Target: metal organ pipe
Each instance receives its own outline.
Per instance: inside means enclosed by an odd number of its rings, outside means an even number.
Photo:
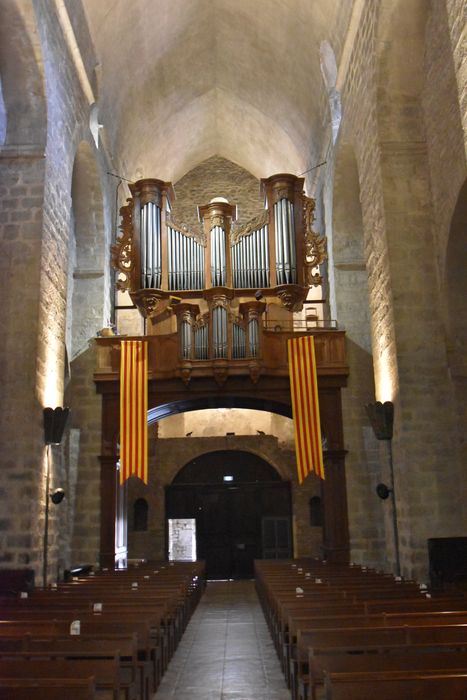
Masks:
[[[264,226],[243,237],[236,243],[232,247],[233,284],[235,288],[252,288],[269,286],[269,262],[268,239],[268,227]]]
[[[142,288],[147,288],[147,260],[146,247],[147,243],[146,220],[146,207],[141,208],[140,225],[140,240],[141,262],[141,284]]]
[[[227,354],[227,313],[225,308],[221,306],[216,306],[213,310],[213,352],[214,358],[225,358]]]
[[[284,198],[274,204],[275,227],[276,231],[275,241],[276,251],[276,264],[277,280],[278,284],[289,284],[296,283],[296,251],[293,205],[289,200]]]
[[[249,344],[250,357],[258,357],[258,346],[259,348],[258,339],[259,334],[258,329],[258,320],[254,318],[249,320],[248,324],[248,328]]]
[[[242,359],[246,357],[246,336],[244,328],[238,323],[233,323],[233,359]]]
[[[191,325],[188,321],[184,320],[182,323],[182,355],[183,359],[190,359],[192,352],[192,332]]]
[[[140,241],[141,263],[141,276],[142,288],[161,288],[161,283],[162,264],[161,257],[161,208],[152,202],[148,202],[141,208],[140,223]]]
[[[204,277],[203,273],[204,261],[204,247],[197,242],[193,237],[187,236],[175,229],[168,227],[168,270],[169,290],[173,291],[195,289],[202,289],[204,286]]]
[[[213,286],[223,286],[226,282],[226,264],[225,241],[225,230],[219,226],[214,226],[211,231],[211,278]]]

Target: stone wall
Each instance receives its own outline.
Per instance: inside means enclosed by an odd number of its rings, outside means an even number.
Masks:
[[[65,380],[68,375],[65,347],[67,316],[71,306],[69,279],[74,270],[68,264],[69,242],[74,233],[71,192],[73,167],[78,144],[87,140],[100,175],[107,169],[105,154],[96,150],[88,127],[89,103],[85,97],[53,4],[39,0],[33,4],[21,0],[10,4],[7,15],[10,23],[11,72],[3,83],[7,119],[7,143],[2,149],[0,161],[0,190],[3,201],[1,228],[5,286],[0,322],[5,343],[1,356],[5,377],[3,394],[9,405],[2,406],[2,434],[9,436],[11,447],[3,452],[5,464],[1,470],[1,495],[9,504],[9,516],[2,523],[2,566],[28,565],[33,567],[41,582],[45,502],[45,476],[48,456],[51,474],[50,490],[64,486],[68,496],[60,506],[50,505],[48,575],[53,580],[71,561],[71,542],[74,519],[76,473],[76,433],[70,433],[69,442],[75,447],[45,448],[42,424],[42,407],[64,405]],[[99,321],[94,313],[84,332],[90,337],[104,324],[104,308],[108,309],[108,267],[103,276],[106,283],[82,300],[83,307],[100,308]],[[80,441],[79,463],[85,466],[88,460],[96,460],[100,451],[99,438],[93,442],[87,434]],[[104,214],[96,224],[95,235],[108,256],[109,214]],[[99,508],[95,497],[88,517],[98,513],[86,536],[96,532]],[[33,139],[41,136],[41,94],[47,114],[42,143]],[[91,360],[83,383],[94,396]],[[73,410],[83,398],[78,381],[76,396],[69,399]],[[99,422],[92,406],[88,415],[99,437]],[[98,546],[98,534],[88,545],[95,561]],[[109,198],[104,191],[101,207],[109,209]],[[21,52],[15,66],[15,35]],[[11,94],[14,84],[18,97]],[[83,418],[83,427],[88,428],[87,420]]]
[[[456,120],[456,105],[453,95],[452,67],[443,4],[410,3],[397,11],[392,3],[367,3],[362,14],[342,90],[343,118],[338,148],[351,147],[355,153],[358,171],[358,197],[361,203],[363,251],[368,283],[376,399],[395,401],[396,414],[394,458],[398,491],[402,562],[405,573],[423,579],[427,574],[427,536],[455,535],[464,531],[463,509],[455,492],[460,476],[452,389],[449,378],[438,287],[439,272],[435,241],[444,235],[433,227],[434,211],[431,207],[431,173],[442,152],[448,153],[450,174],[436,174],[435,190],[449,189],[451,203],[459,186],[459,151],[453,152],[459,141],[459,130],[439,128],[443,104],[450,104],[449,120]],[[371,382],[360,376],[358,402],[352,403],[352,384],[364,367],[349,351],[350,375],[349,390],[343,392],[345,435],[348,448],[347,471],[352,553],[372,562],[378,537],[375,502],[370,503],[369,484],[387,478],[387,454],[376,447],[361,407],[365,393],[371,398]],[[365,327],[354,313],[347,314],[349,299],[338,280],[343,271],[336,269],[335,273],[337,317],[357,339],[357,347],[365,344]],[[332,207],[331,184],[340,175],[335,153],[330,155],[324,201]],[[385,543],[391,567],[395,563],[389,510],[385,507]],[[333,247],[336,224],[328,214]],[[353,235],[351,223],[344,232],[349,246]],[[439,398],[447,408],[441,417],[437,407]],[[449,210],[449,203],[442,203],[440,215]],[[365,437],[359,450],[357,436]],[[334,197],[341,194],[337,181]],[[437,397],[436,401],[426,401],[429,396]],[[445,101],[438,94],[440,85]]]
[[[191,225],[196,225],[198,218],[197,207],[208,204],[214,197],[224,197],[232,204],[237,206],[238,222],[244,224],[264,209],[264,201],[260,193],[260,182],[246,170],[233,162],[219,156],[213,156],[190,171],[175,184],[176,199],[174,203],[173,214],[178,220]]]

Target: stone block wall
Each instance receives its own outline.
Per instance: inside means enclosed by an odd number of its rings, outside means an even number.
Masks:
[[[42,423],[42,407],[64,405],[64,388],[67,371],[65,349],[70,269],[68,265],[69,241],[74,234],[71,196],[73,167],[78,144],[87,139],[101,174],[107,169],[105,154],[96,150],[88,127],[89,103],[85,97],[53,4],[39,0],[33,4],[24,0],[10,4],[5,17],[10,23],[11,65],[2,77],[7,121],[6,143],[0,151],[0,195],[2,202],[0,229],[5,288],[0,316],[2,335],[5,341],[0,353],[5,374],[1,416],[2,435],[9,436],[10,445],[4,442],[0,486],[1,499],[9,504],[1,532],[2,566],[33,566],[38,582],[42,582],[42,568],[47,452],[51,471],[51,489],[62,485],[68,495],[60,506],[51,505],[49,519],[48,576],[51,581],[71,560],[71,542],[75,507],[74,488],[78,461],[72,457],[77,448],[45,448]],[[100,454],[99,438],[93,442],[86,433],[80,443],[80,466]],[[107,284],[89,294],[83,302],[91,308],[108,306],[105,300],[109,292]],[[111,218],[106,213],[95,232],[102,240],[102,249],[108,251],[108,234],[103,223]],[[83,383],[94,396],[91,361]],[[108,193],[103,181],[102,207],[110,209]],[[47,113],[46,136],[41,130],[41,111]],[[21,51],[15,66],[14,51],[17,43]],[[89,547],[94,547],[94,561],[98,546],[91,536]],[[78,381],[75,407],[82,398]],[[100,421],[91,419],[99,437]],[[76,445],[76,434],[70,433],[69,442]],[[94,514],[100,505],[93,498]],[[88,337],[96,332],[88,326]]]
[[[441,235],[433,229],[432,186],[429,163],[437,161],[442,150],[450,155],[452,178],[459,178],[459,148],[454,154],[454,141],[459,144],[459,132],[439,128],[443,100],[433,105],[439,84],[451,111],[447,118],[455,119],[451,56],[448,50],[447,22],[440,22],[444,3],[435,3],[436,8],[411,4],[399,12],[391,5],[383,2],[365,4],[342,91],[343,119],[338,147],[352,146],[357,159],[364,257],[368,279],[372,355],[377,399],[395,401],[396,412],[394,459],[398,489],[401,550],[404,573],[424,579],[427,573],[427,536],[461,534],[465,527],[463,508],[455,492],[460,476],[452,390],[448,370],[438,287],[439,271],[435,242]],[[387,477],[387,459],[371,446],[369,454],[359,448],[355,438],[367,424],[360,408],[365,391],[359,382],[360,398],[352,405],[351,391],[343,391],[345,437],[348,448],[347,475],[352,551],[367,559],[378,537],[375,502],[370,507],[370,493],[363,499],[363,484]],[[366,331],[353,313],[347,316],[348,298],[336,298],[337,319],[350,324],[359,346]],[[338,154],[331,154],[324,201],[332,207],[331,183],[338,174]],[[350,390],[363,366],[350,352]],[[446,185],[440,172],[434,190],[457,190],[449,172]],[[386,513],[385,545],[393,552],[389,513]],[[363,378],[368,396],[371,392],[371,383]],[[362,504],[368,518],[357,516]],[[448,409],[439,414],[439,399]],[[412,58],[403,57],[404,50],[411,53]],[[410,62],[411,72],[401,67]],[[444,203],[440,216],[450,206]],[[351,224],[346,236],[351,239]]]

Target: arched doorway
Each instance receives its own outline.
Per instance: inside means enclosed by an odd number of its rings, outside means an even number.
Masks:
[[[205,560],[207,577],[213,579],[251,578],[254,574],[253,563],[255,558],[286,558],[291,556],[291,508],[290,483],[283,480],[275,469],[262,458],[252,453],[238,450],[222,450],[201,455],[184,466],[166,489],[166,514],[168,519],[179,518],[194,518],[196,523],[197,558]]]

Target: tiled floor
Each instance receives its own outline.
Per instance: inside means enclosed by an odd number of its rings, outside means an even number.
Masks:
[[[237,581],[233,582],[210,582],[161,683],[153,700],[290,700],[290,693],[286,687],[277,657],[256,595],[253,581]]]

